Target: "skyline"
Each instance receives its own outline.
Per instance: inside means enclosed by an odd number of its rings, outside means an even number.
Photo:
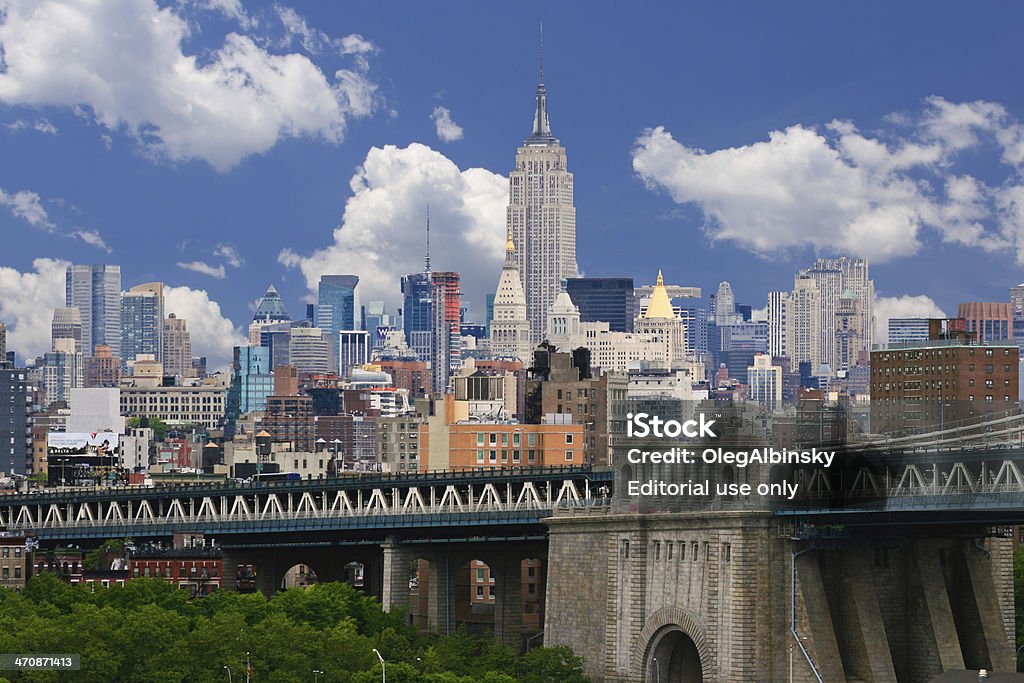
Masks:
[[[768,290],[789,288],[794,272],[817,256],[870,256],[879,297],[922,297],[908,310],[928,315],[930,300],[949,315],[960,301],[1003,299],[1020,279],[1019,170],[1024,100],[1008,85],[1020,59],[1006,30],[1020,11],[984,8],[961,16],[950,5],[919,18],[908,8],[888,8],[890,24],[874,27],[868,11],[833,10],[832,23],[878,31],[850,54],[808,29],[815,18],[750,6],[738,17],[725,10],[662,7],[674,18],[697,14],[690,42],[649,41],[633,51],[604,51],[609,35],[640,36],[640,20],[605,4],[586,17],[535,3],[530,11],[485,22],[453,5],[428,10],[409,6],[396,22],[359,9],[257,7],[240,15],[238,3],[187,3],[161,9],[156,24],[137,45],[103,48],[95,33],[108,22],[153,10],[145,0],[105,4],[103,17],[71,13],[69,34],[98,83],[146,83],[141,103],[134,92],[61,91],[57,50],[24,62],[40,26],[19,2],[4,3],[8,18],[0,27],[6,70],[0,73],[0,154],[19,162],[0,167],[0,227],[10,246],[0,264],[0,320],[9,323],[11,346],[41,349],[53,307],[62,305],[64,266],[37,258],[122,265],[124,288],[154,279],[168,284],[168,310],[188,320],[196,351],[222,363],[251,316],[251,304],[273,282],[291,308],[312,294],[320,273],[358,274],[363,302],[384,297],[395,310],[399,276],[420,270],[425,204],[431,203],[434,268],[461,271],[472,319],[483,321],[483,297],[496,287],[504,254],[507,181],[517,146],[529,133],[537,75],[537,25],[546,23],[545,61],[552,130],[566,147],[575,181],[580,269],[588,276],[627,276],[649,285],[660,268],[672,284],[701,286],[706,295],[728,279],[739,302],[763,309]],[[223,106],[197,122],[181,118],[166,93]],[[261,94],[216,79],[243,71],[268,86]],[[109,60],[131,47],[147,58],[131,70]],[[234,122],[231,108],[242,104],[272,120]],[[325,95],[304,112],[283,106],[300,94]],[[191,81],[168,81],[168,64],[192,64]],[[802,62],[800,52],[815,49],[821,63]],[[453,258],[447,252],[474,249],[479,258]],[[274,68],[305,77],[274,80]],[[714,69],[675,69],[706,60]],[[821,230],[821,223],[852,226],[853,230]],[[602,99],[610,90],[629,107]],[[785,49],[788,35],[807,40]],[[627,238],[639,226],[647,239]],[[964,277],[947,277],[954,264]]]

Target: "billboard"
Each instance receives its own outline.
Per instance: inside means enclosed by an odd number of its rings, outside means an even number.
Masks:
[[[112,482],[117,479],[117,469],[120,465],[119,435],[113,432],[73,433],[52,432],[47,435],[47,464],[48,484],[53,485],[80,485],[107,480]]]
[[[119,455],[119,434],[111,432],[75,433],[50,432],[47,437],[47,451],[48,457],[57,456],[89,456],[103,458],[115,457]]]

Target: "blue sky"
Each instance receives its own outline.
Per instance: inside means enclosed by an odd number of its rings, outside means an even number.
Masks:
[[[497,283],[503,241],[505,180],[518,145],[530,130],[537,65],[537,25],[545,24],[545,78],[553,130],[566,146],[575,179],[579,265],[587,275],[627,275],[649,284],[660,267],[670,282],[713,288],[728,278],[740,302],[763,306],[767,290],[791,287],[793,271],[820,253],[869,256],[883,315],[954,311],[959,300],[1005,300],[1007,287],[1024,280],[1023,93],[1018,83],[1024,60],[1017,33],[1024,12],[1012,3],[504,3],[446,2],[241,4],[233,0],[156,4],[150,0],[57,3],[0,0],[0,236],[0,318],[11,325],[12,347],[32,354],[44,349],[50,308],[63,297],[62,261],[121,263],[125,286],[158,279],[175,288],[171,303],[191,323],[197,351],[223,361],[267,283],[274,282],[296,317],[319,272],[355,272],[365,279],[364,298],[398,299],[398,276],[420,267],[424,205],[431,202],[435,269],[462,270],[475,318],[482,318],[482,296]],[[437,125],[442,110],[461,131]]]

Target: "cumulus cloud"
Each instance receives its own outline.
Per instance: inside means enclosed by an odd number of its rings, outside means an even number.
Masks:
[[[925,295],[904,295],[895,297],[876,296],[873,305],[876,324],[876,339],[881,342],[888,340],[888,323],[891,318],[943,318],[947,316],[940,307],[929,297]]]
[[[449,158],[424,145],[415,143],[403,148],[394,146],[372,147],[350,182],[353,195],[347,200],[341,224],[334,230],[333,243],[306,256],[287,249],[279,254],[281,264],[301,269],[311,293],[315,291],[321,274],[358,274],[361,300],[383,299],[396,306],[399,300],[399,275],[422,271],[426,205],[430,204],[432,263],[435,270],[460,270],[463,292],[481,299],[472,303],[482,317],[482,296],[496,286],[503,254],[508,179],[482,168],[459,169]]]
[[[197,290],[186,287],[166,287],[164,291],[165,295],[165,309],[168,314],[173,313],[178,317],[185,319],[190,333],[194,356],[207,356],[209,367],[214,370],[224,369],[231,364],[233,347],[246,344],[247,340],[240,330],[222,313],[219,303],[210,299],[209,294],[204,290]]]
[[[271,54],[260,37],[229,32],[220,47],[200,56],[184,53],[183,44],[190,36],[190,25],[172,6],[160,8],[154,0],[58,1],[6,0],[0,24],[0,51],[5,69],[0,70],[0,104],[34,106],[65,106],[111,130],[129,132],[148,155],[174,160],[202,160],[224,172],[249,155],[265,152],[285,137],[310,137],[341,143],[349,117],[371,114],[376,87],[365,75],[365,58],[356,69],[341,69],[328,76],[304,54]],[[241,9],[238,3],[216,0],[209,4],[229,13]]]
[[[203,261],[196,261],[187,262],[178,262],[177,267],[213,277],[217,279],[226,279],[226,270],[223,264],[216,266],[212,266]]]
[[[0,267],[0,321],[7,325],[7,349],[16,351],[21,358],[34,358],[50,350],[50,339],[53,310],[65,305],[65,274],[69,262],[46,258],[40,258],[33,261],[33,270],[23,273],[11,267]]]
[[[450,142],[462,139],[463,135],[463,129],[452,120],[450,110],[446,107],[438,106],[434,108],[430,118],[434,123],[437,136],[442,142]]]
[[[1024,161],[1024,127],[996,102],[955,103],[931,96],[916,117],[898,113],[885,119],[896,130],[867,136],[851,122],[835,120],[820,129],[797,125],[769,133],[768,140],[710,152],[681,144],[663,127],[650,128],[637,139],[633,152],[633,168],[649,187],[666,190],[678,204],[696,204],[704,213],[706,234],[713,240],[726,240],[765,256],[784,249],[806,247],[821,252],[839,252],[880,261],[916,254],[927,231],[945,241],[992,251],[1013,249],[1019,263],[1024,263],[1024,195],[1021,172]],[[957,168],[958,157],[967,150],[982,152],[994,147],[1007,176],[999,184],[989,185]]]

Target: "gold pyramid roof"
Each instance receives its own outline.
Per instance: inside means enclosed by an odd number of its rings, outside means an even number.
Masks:
[[[665,287],[661,271],[659,270],[657,281],[653,291],[644,317],[647,319],[677,319]]]

